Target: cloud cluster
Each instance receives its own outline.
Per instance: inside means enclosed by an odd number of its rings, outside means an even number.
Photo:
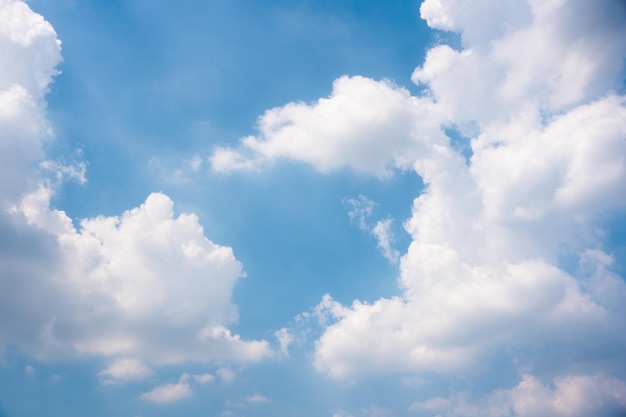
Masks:
[[[554,390],[529,376],[508,395],[512,409],[500,415],[531,415],[514,401],[532,388],[542,392],[546,400],[538,406],[545,415],[581,415],[585,412],[557,410],[555,404],[575,386],[592,386],[600,398],[617,398],[623,408],[621,388],[624,379],[626,339],[621,332],[625,325],[626,283],[612,271],[613,256],[605,241],[607,222],[624,214],[626,203],[626,103],[623,86],[626,51],[626,6],[611,0],[590,3],[584,0],[510,1],[425,0],[420,14],[432,28],[460,33],[462,49],[439,44],[428,51],[424,64],[415,70],[411,79],[425,90],[418,98],[392,84],[359,77],[342,77],[335,82],[332,95],[311,104],[293,103],[271,110],[259,119],[259,135],[244,138],[237,149],[218,148],[211,159],[214,170],[255,169],[280,157],[305,162],[322,172],[347,169],[384,178],[398,168],[412,167],[427,185],[425,191],[414,200],[412,217],[404,224],[413,241],[401,261],[401,296],[343,306],[327,296],[315,310],[327,327],[315,346],[314,361],[317,369],[334,377],[350,379],[371,373],[432,371],[439,372],[476,371],[501,355],[519,369],[541,370],[541,377],[556,380]],[[444,132],[454,130],[472,148],[469,159],[459,153]],[[584,395],[579,410],[606,413],[599,401]],[[353,217],[361,221],[372,208],[362,204]],[[615,372],[617,379],[596,378],[597,372]],[[429,405],[451,409],[448,400],[434,401]],[[583,371],[579,376],[566,377],[573,368]],[[384,242],[383,224],[377,229]]]
[[[0,5],[0,53],[3,58],[0,68],[0,253],[0,347],[16,345],[26,353],[44,359],[82,355],[105,356],[113,362],[99,375],[112,382],[146,378],[153,372],[145,363],[158,365],[196,361],[256,362],[275,355],[267,341],[245,341],[225,327],[238,320],[237,310],[231,301],[232,288],[245,273],[230,248],[220,246],[207,239],[197,217],[192,214],[175,215],[173,200],[161,193],[152,194],[139,206],[117,216],[82,219],[76,226],[65,213],[49,207],[54,185],[68,176],[85,182],[85,165],[66,167],[53,161],[46,161],[42,146],[52,135],[46,120],[44,98],[61,58],[59,42],[51,25],[20,0],[1,0]],[[51,171],[54,177],[52,181],[45,178]]]
[[[453,126],[471,138],[472,155],[469,163],[450,146],[432,142],[429,150],[416,157],[413,165],[428,187],[414,202],[413,214],[405,226],[414,239],[401,263],[402,298],[380,299],[371,305],[355,301],[352,306],[329,312],[338,321],[327,329],[316,345],[315,360],[318,369],[337,377],[350,377],[362,373],[413,370],[450,371],[469,368],[486,354],[505,347],[520,347],[558,345],[566,356],[583,362],[598,353],[586,342],[591,337],[600,342],[610,358],[623,365],[624,357],[619,352],[626,344],[618,329],[623,326],[624,310],[614,297],[626,300],[625,281],[610,272],[611,256],[604,251],[599,223],[603,214],[626,208],[626,98],[610,90],[611,86],[619,89],[626,49],[626,9],[614,2],[602,2],[591,8],[581,1],[529,2],[525,15],[531,18],[479,32],[484,23],[465,2],[425,1],[421,13],[433,27],[458,30],[463,35],[464,49],[458,52],[447,46],[438,46],[429,51],[424,65],[416,70],[412,78],[429,89],[419,100],[431,101],[443,126]],[[577,270],[563,270],[557,261],[564,252],[576,257],[588,267]],[[485,33],[499,34],[487,42]],[[505,14],[492,20],[500,25]]]
[[[591,415],[618,416],[626,407],[626,382],[599,374],[590,376],[572,375],[556,378],[551,385],[543,383],[531,375],[524,375],[519,384],[511,389],[498,390],[476,403],[469,401],[466,395],[459,394],[451,398],[437,397],[411,404],[410,409],[417,415],[434,415],[468,417],[507,417],[511,416],[524,417],[582,417]]]
[[[281,158],[305,162],[326,173],[341,169],[348,168],[356,172],[384,178],[390,176],[394,167],[409,168],[413,157],[423,152],[424,143],[435,141],[445,142],[445,137],[439,131],[437,122],[429,118],[433,111],[429,102],[417,100],[406,90],[386,81],[380,82],[359,76],[351,77],[345,76],[335,80],[331,96],[311,104],[293,103],[269,110],[259,119],[259,135],[242,138],[239,149],[217,148],[210,158],[212,169],[219,172],[229,172],[235,170],[254,170]],[[434,137],[426,136],[424,132],[430,132]]]

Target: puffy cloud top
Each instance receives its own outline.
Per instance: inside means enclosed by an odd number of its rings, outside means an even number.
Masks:
[[[52,26],[20,0],[0,0],[0,54],[5,64],[0,66],[0,315],[5,319],[0,324],[0,348],[11,343],[40,358],[66,357],[78,353],[112,357],[113,362],[100,375],[118,380],[145,377],[152,372],[144,363],[158,364],[197,361],[258,361],[275,355],[266,341],[245,341],[225,327],[238,320],[237,310],[231,301],[233,287],[244,273],[231,248],[218,245],[207,239],[196,214],[175,215],[173,200],[161,193],[150,194],[144,203],[117,216],[82,219],[77,229],[66,213],[49,207],[54,190],[36,166],[45,157],[41,144],[52,136],[45,115],[45,94],[61,60],[60,43]],[[48,163],[41,166],[58,170],[61,178],[65,175],[76,176],[83,182],[85,173]]]

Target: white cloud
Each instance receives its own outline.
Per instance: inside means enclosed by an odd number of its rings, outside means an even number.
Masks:
[[[394,240],[394,236],[391,228],[392,222],[391,218],[380,220],[375,223],[370,222],[370,218],[373,214],[373,210],[376,205],[374,201],[360,194],[357,198],[345,199],[344,203],[350,207],[348,214],[351,221],[356,222],[360,229],[372,234],[377,239],[377,246],[383,256],[393,263],[397,263],[399,256],[399,252],[391,247]]]
[[[429,102],[411,97],[408,91],[385,81],[376,81],[360,76],[354,77],[341,77],[334,82],[332,95],[312,104],[294,103],[267,111],[259,120],[259,135],[243,138],[238,149],[218,148],[210,158],[211,165],[215,171],[254,170],[281,158],[307,162],[322,172],[329,172],[345,168],[383,178],[390,176],[394,167],[409,168],[412,157],[419,154],[427,143],[445,143],[445,136],[440,132]]]
[[[267,403],[271,402],[271,401],[259,393],[256,393],[246,398],[246,402],[251,403]]]
[[[112,378],[104,381],[108,383],[120,381],[128,381],[145,379],[153,375],[152,370],[145,365],[139,360],[131,358],[121,358],[115,360],[106,368],[98,374],[102,376]]]
[[[274,333],[275,337],[278,339],[279,345],[279,352],[286,357],[289,353],[289,346],[294,342],[294,336],[288,331],[290,330],[286,328],[282,328]]]
[[[391,245],[394,240],[393,232],[391,231],[392,219],[388,218],[388,219],[378,221],[373,227],[371,231],[377,240],[377,245],[383,256],[393,263],[397,262],[399,257],[399,253],[397,250],[393,249]]]
[[[38,306],[36,311],[18,312],[39,315],[41,322],[31,324],[37,334],[45,331],[49,344],[43,346],[36,339],[25,342],[40,355],[60,354],[64,349],[93,354],[137,357],[156,364],[226,360],[252,362],[271,357],[273,353],[266,341],[243,341],[223,326],[237,320],[236,310],[230,301],[233,286],[243,274],[241,266],[229,248],[217,245],[206,238],[196,216],[189,213],[174,217],[172,200],[162,194],[151,194],[144,204],[117,217],[101,217],[82,220],[78,231],[63,212],[48,209],[49,190],[42,188],[27,197],[14,211],[25,216],[30,225],[43,230],[56,239],[58,255],[56,269],[48,272],[50,278],[38,277],[40,283],[49,285],[54,291],[54,298]],[[46,321],[46,317],[54,317],[54,321]]]
[[[33,185],[31,180],[36,170],[36,162],[44,156],[42,146],[52,135],[45,115],[45,107],[44,96],[52,79],[57,73],[56,66],[61,62],[60,43],[52,26],[39,15],[32,12],[26,4],[20,1],[4,0],[0,3],[0,53],[3,58],[0,67],[0,206],[3,207],[11,201],[17,199]]]
[[[81,184],[85,184],[87,182],[86,175],[86,162],[79,162],[69,165],[64,165],[54,161],[47,160],[42,162],[38,165],[42,170],[47,171],[54,175],[56,182],[60,183],[68,179],[74,180]]]
[[[183,374],[180,378],[178,383],[172,384],[165,384],[157,387],[152,390],[141,395],[141,400],[157,403],[170,403],[191,397],[193,393],[188,381],[189,377],[187,374]]]
[[[374,207],[375,207],[376,203],[372,200],[363,195],[359,195],[356,199],[346,199],[345,204],[350,206],[351,208],[348,213],[350,220],[356,222],[361,230],[367,230],[369,227],[369,218],[372,216]]]
[[[431,415],[435,412],[443,416],[479,417],[583,417],[592,415],[606,417],[621,415],[626,405],[626,383],[619,380],[598,374],[599,375],[573,375],[557,377],[552,384],[545,384],[532,375],[524,375],[520,383],[511,389],[498,390],[478,401],[470,401],[466,395],[456,395],[448,399],[439,397],[413,403],[409,408],[419,415]]]
[[[553,2],[550,7],[519,2],[504,6],[486,0],[470,7],[468,2],[437,0],[423,3],[422,14],[432,26],[461,32],[465,48],[458,52],[447,46],[437,46],[428,52],[424,65],[416,70],[412,79],[428,88],[427,95],[418,100],[433,100],[433,119],[455,127],[470,138],[473,155],[468,162],[449,145],[433,142],[429,149],[414,156],[413,166],[428,187],[414,202],[412,217],[404,225],[414,240],[401,261],[401,296],[369,303],[356,302],[345,307],[326,297],[317,308],[321,316],[334,318],[316,344],[314,361],[319,370],[335,377],[350,379],[365,373],[420,371],[450,372],[477,368],[496,351],[526,351],[532,346],[559,346],[561,355],[549,356],[547,374],[567,371],[573,362],[596,370],[624,369],[626,340],[619,331],[624,325],[624,308],[626,284],[603,263],[612,257],[602,250],[603,232],[598,226],[604,212],[622,212],[626,206],[626,99],[610,90],[621,86],[626,45],[626,12],[609,0],[593,5],[578,0]],[[565,272],[557,263],[564,252],[588,264],[586,270]],[[519,366],[532,367],[547,351],[538,350],[512,359]],[[520,15],[509,11],[526,8]]]
[[[117,379],[128,379],[148,374],[147,366],[188,362],[255,362],[274,356],[267,341],[245,341],[226,327],[238,320],[237,310],[231,300],[233,286],[245,275],[231,248],[218,245],[207,239],[195,214],[175,215],[172,199],[160,193],[151,194],[144,203],[117,216],[82,219],[77,227],[64,212],[49,207],[55,184],[69,177],[84,183],[86,161],[67,165],[45,159],[43,143],[53,137],[45,116],[45,95],[61,60],[60,42],[50,24],[21,1],[0,0],[0,52],[3,58],[0,64],[0,316],[7,318],[0,323],[0,345],[13,344],[27,354],[46,359],[92,355],[100,355],[114,360],[100,375]],[[195,157],[188,162],[189,170],[199,170],[202,161]],[[56,177],[54,182],[44,178],[51,173]]]

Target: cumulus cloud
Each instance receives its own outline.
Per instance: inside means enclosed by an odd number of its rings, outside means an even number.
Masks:
[[[19,341],[40,355],[62,354],[64,350],[92,354],[140,357],[154,363],[178,363],[191,360],[198,361],[228,360],[248,362],[265,359],[273,355],[267,341],[243,341],[224,326],[237,320],[237,311],[231,300],[232,287],[243,274],[241,265],[235,258],[230,248],[217,245],[206,238],[196,216],[192,214],[174,216],[172,200],[162,194],[151,194],[143,204],[116,217],[100,217],[82,220],[78,231],[64,212],[49,209],[50,190],[42,188],[28,196],[13,211],[25,217],[28,225],[54,237],[57,244],[56,270],[49,271],[50,278],[36,277],[54,289],[53,297],[34,311],[19,311],[14,313],[16,319],[27,313],[40,319],[29,324],[33,333],[30,340]],[[48,342],[45,347],[38,341],[43,333]],[[9,333],[9,340],[20,340]]]
[[[413,73],[414,81],[428,88],[421,100],[431,100],[444,124],[456,126],[470,141],[473,154],[468,162],[450,146],[433,143],[430,149],[414,158],[413,166],[428,187],[414,202],[412,216],[404,225],[414,240],[401,261],[401,296],[367,304],[357,300],[347,308],[325,298],[317,309],[334,318],[316,344],[315,363],[319,370],[339,378],[350,378],[365,373],[419,371],[451,372],[475,367],[497,351],[556,345],[567,360],[554,357],[551,373],[565,372],[574,362],[592,369],[623,368],[625,340],[620,334],[625,311],[615,299],[626,300],[626,284],[603,263],[613,258],[603,248],[603,232],[599,226],[605,212],[623,212],[625,207],[626,171],[626,98],[610,90],[620,86],[626,49],[626,9],[608,0],[591,8],[581,1],[552,2],[549,6],[521,3],[513,7],[526,7],[525,18],[502,23],[509,15],[497,7],[486,12],[502,14],[489,22],[499,27],[481,29],[480,9],[463,1],[424,1],[421,14],[433,27],[459,31],[465,39],[462,51],[439,45],[428,52],[424,65]],[[558,262],[563,252],[579,258],[587,267],[564,270]],[[544,352],[511,358],[530,367]],[[602,349],[611,365],[594,360]],[[524,44],[523,59],[514,55]]]
[[[305,162],[326,173],[345,168],[383,178],[390,176],[394,167],[410,168],[411,158],[421,152],[425,143],[444,142],[445,138],[440,132],[429,102],[411,97],[408,91],[385,81],[376,81],[360,76],[350,77],[344,76],[334,82],[332,95],[311,104],[293,103],[267,111],[258,121],[259,135],[242,138],[239,148],[217,148],[210,159],[213,170],[221,172],[258,169],[278,159],[290,159]]]
[[[269,111],[259,119],[259,135],[243,138],[238,148],[217,149],[212,160],[214,170],[257,169],[280,158],[304,162],[324,173],[344,169],[385,179],[396,168],[413,168],[427,187],[414,201],[411,217],[404,224],[413,241],[401,260],[400,295],[367,303],[357,300],[345,307],[327,295],[313,311],[325,329],[315,346],[314,361],[317,369],[334,377],[351,379],[363,374],[394,372],[452,372],[476,370],[495,356],[504,355],[518,368],[532,369],[543,362],[542,380],[564,381],[571,367],[596,372],[626,369],[624,323],[626,284],[610,268],[615,259],[605,241],[607,221],[626,210],[626,97],[622,94],[626,51],[626,8],[622,2],[572,0],[550,1],[501,1],[427,0],[421,4],[421,16],[433,28],[457,32],[462,39],[460,50],[441,44],[429,50],[423,64],[412,73],[412,80],[424,89],[419,98],[392,84],[360,77],[343,77],[335,81],[331,95],[311,104],[293,103]],[[350,217],[363,228],[369,228],[372,202],[354,199]],[[381,248],[392,259],[388,224],[383,221],[373,226]],[[451,129],[470,145],[471,156],[460,155],[445,133]],[[437,407],[447,400],[427,402],[423,407]],[[615,384],[620,384],[626,375],[619,371]],[[579,267],[562,259],[578,259]],[[603,384],[602,380],[591,378],[589,384]]]
[[[0,0],[0,52],[3,58],[0,68],[0,315],[5,318],[0,324],[0,348],[11,343],[27,354],[46,359],[94,355],[104,356],[113,361],[99,375],[112,381],[146,378],[151,372],[147,366],[195,361],[208,362],[213,361],[256,362],[275,355],[266,341],[245,341],[227,328],[239,318],[231,299],[233,286],[245,275],[231,248],[218,245],[207,239],[195,214],[175,215],[173,200],[161,193],[153,193],[140,205],[117,216],[100,216],[73,222],[65,213],[50,206],[50,199],[60,182],[72,178],[85,183],[86,162],[64,164],[46,159],[42,145],[53,136],[45,116],[45,95],[61,60],[60,43],[51,25],[20,0]],[[162,394],[169,390],[184,394],[186,387],[182,384],[157,392]],[[191,169],[198,169],[201,163],[196,159],[190,162]]]
[[[0,68],[0,205],[6,206],[8,200],[17,199],[33,185],[32,180],[37,161],[43,157],[43,144],[52,137],[52,132],[45,116],[45,104],[44,97],[53,78],[58,72],[55,67],[61,62],[60,43],[52,26],[39,15],[32,12],[24,2],[15,0],[1,0],[0,5],[0,53],[4,59]]]

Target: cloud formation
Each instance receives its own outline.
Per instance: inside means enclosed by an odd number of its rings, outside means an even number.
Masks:
[[[626,98],[610,90],[618,87],[626,48],[626,10],[610,1],[591,8],[581,1],[552,2],[541,7],[538,2],[527,5],[526,20],[507,22],[507,31],[489,27],[479,33],[478,11],[453,2],[427,1],[422,4],[422,16],[435,28],[458,30],[463,35],[464,49],[458,52],[447,46],[431,48],[424,64],[413,73],[414,81],[427,87],[427,94],[417,100],[432,101],[436,118],[470,136],[472,153],[469,163],[450,146],[434,143],[414,160],[413,166],[428,187],[414,202],[413,214],[405,226],[414,239],[401,263],[402,296],[368,304],[355,301],[352,306],[328,311],[338,321],[328,327],[316,345],[315,362],[319,370],[336,377],[351,377],[362,373],[413,370],[453,371],[470,367],[488,354],[503,348],[558,344],[568,358],[584,362],[595,356],[588,338],[600,340],[610,359],[623,365],[624,338],[618,335],[625,313],[615,298],[626,300],[626,284],[610,271],[611,255],[603,251],[600,223],[603,213],[625,209],[626,169]],[[563,252],[577,257],[587,267],[566,271],[558,263]],[[499,26],[506,14],[493,19]],[[497,34],[496,38],[484,39],[485,33]],[[532,367],[533,357],[524,358]],[[562,363],[562,372],[571,364]]]
[[[210,158],[212,169],[219,172],[259,169],[277,159],[290,159],[307,163],[325,173],[347,168],[356,172],[384,178],[391,176],[393,167],[410,168],[411,158],[423,151],[424,142],[437,141],[444,143],[445,137],[439,131],[437,123],[429,118],[433,114],[429,102],[417,100],[406,90],[385,81],[376,81],[360,76],[350,77],[344,76],[334,81],[332,94],[311,104],[293,103],[269,110],[258,120],[259,135],[243,138],[238,149],[217,148]]]
[[[315,346],[314,363],[318,370],[336,378],[352,379],[365,374],[416,372],[476,372],[492,358],[505,357],[513,368],[540,371],[540,376],[526,377],[509,397],[514,411],[496,415],[531,415],[515,406],[515,395],[552,379],[556,388],[538,388],[548,400],[536,407],[564,415],[578,415],[579,411],[555,410],[552,404],[573,386],[589,384],[601,398],[619,398],[612,387],[622,386],[626,368],[624,327],[626,284],[613,270],[614,259],[605,239],[607,223],[626,210],[626,97],[622,94],[626,51],[626,8],[623,2],[573,0],[504,2],[488,0],[476,4],[461,0],[425,0],[420,12],[431,28],[457,32],[461,37],[461,50],[439,44],[428,51],[425,61],[411,77],[425,91],[417,98],[391,83],[359,77],[343,77],[335,81],[331,95],[312,104],[292,103],[269,111],[259,119],[259,135],[244,138],[238,148],[218,148],[212,156],[213,170],[256,169],[279,158],[305,162],[324,173],[344,169],[381,178],[392,175],[394,168],[413,168],[427,187],[414,201],[412,215],[405,225],[413,240],[401,261],[400,296],[344,306],[326,296],[314,311],[327,326]],[[454,149],[445,131],[453,130],[471,145],[469,159]],[[585,396],[579,410],[607,414],[601,403]],[[352,217],[363,224],[372,206],[357,204]],[[377,227],[380,248],[385,249],[385,224]],[[423,407],[446,406],[453,407],[447,400],[433,401]],[[600,377],[603,372],[614,372],[616,379]],[[571,377],[573,366],[584,373]]]
[[[591,415],[614,416],[620,415],[626,407],[626,382],[602,375],[573,375],[556,378],[552,384],[545,384],[530,375],[524,375],[519,384],[510,389],[498,390],[476,403],[469,402],[466,395],[460,394],[450,398],[437,397],[412,403],[409,409],[417,415],[433,415],[433,413],[444,416],[475,417],[479,416],[492,417],[582,417]]]
[[[177,383],[171,384],[166,384],[155,387],[154,389],[141,395],[142,400],[160,404],[175,402],[193,396],[193,391],[189,383],[189,374],[183,374]]]
[[[99,374],[114,381],[146,378],[152,372],[144,363],[157,365],[199,361],[256,362],[273,356],[274,352],[266,341],[244,341],[226,327],[238,320],[237,308],[231,302],[232,290],[237,281],[245,275],[231,248],[218,245],[207,239],[195,214],[175,215],[173,200],[161,193],[151,194],[142,204],[117,216],[82,219],[75,224],[64,212],[50,207],[50,200],[58,183],[68,177],[85,182],[85,164],[67,166],[45,159],[43,143],[53,137],[45,115],[45,96],[61,58],[59,41],[51,25],[20,0],[1,0],[0,5],[0,51],[4,61],[12,65],[0,65],[0,261],[0,314],[4,319],[0,324],[0,348],[12,343],[27,354],[47,359],[80,355],[96,355],[110,358],[111,364]],[[182,386],[175,392],[185,392]]]

